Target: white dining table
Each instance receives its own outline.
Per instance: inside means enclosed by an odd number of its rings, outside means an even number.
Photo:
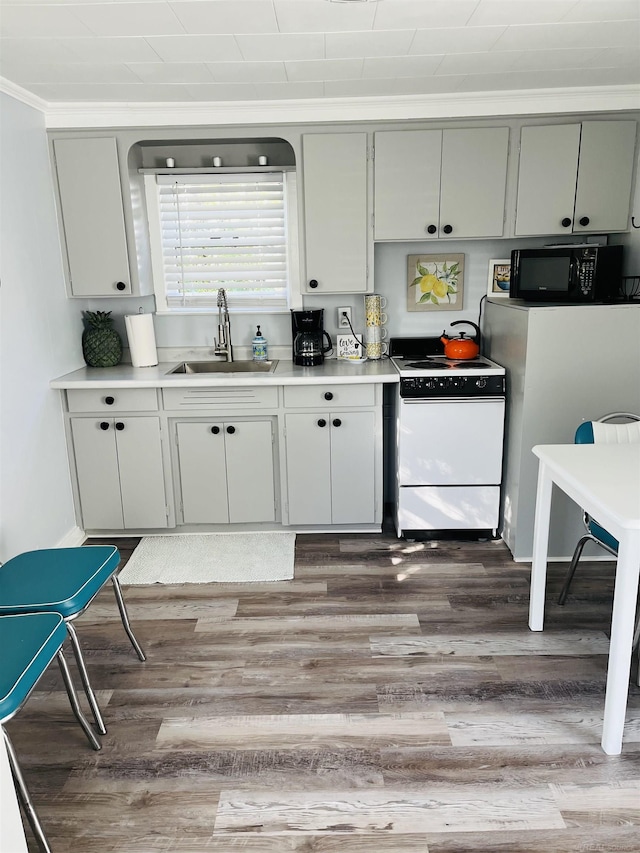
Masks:
[[[616,755],[621,753],[629,684],[632,647],[640,570],[640,444],[572,444],[568,445],[538,445],[532,448],[539,461],[530,593],[529,628],[533,631],[543,631],[551,500],[553,485],[557,486],[585,510],[619,542],[615,580],[602,738],[601,743],[605,754]]]

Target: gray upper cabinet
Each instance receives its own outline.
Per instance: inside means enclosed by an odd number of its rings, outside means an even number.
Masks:
[[[76,138],[72,139],[55,139],[53,144],[60,205],[61,220],[71,295],[81,297],[125,295],[132,292],[131,279],[116,140],[112,138]]]
[[[303,135],[304,222],[306,265],[304,292],[314,294],[365,292],[368,288],[369,231],[367,133],[328,133]]]
[[[539,235],[590,232],[600,233],[626,230],[628,226],[636,131],[636,121],[595,121],[567,125],[529,126],[522,128],[515,230],[516,235]]]
[[[383,131],[375,134],[375,200],[375,240],[415,240],[451,238],[497,237],[503,236],[509,138],[509,127],[415,131]]]

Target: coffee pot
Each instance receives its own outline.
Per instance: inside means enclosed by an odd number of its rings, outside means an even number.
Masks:
[[[294,364],[301,366],[316,366],[323,364],[325,354],[331,351],[333,347],[332,340],[323,327],[323,308],[313,310],[291,310],[293,346],[292,355]]]

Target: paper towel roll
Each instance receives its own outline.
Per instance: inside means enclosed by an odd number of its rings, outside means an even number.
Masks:
[[[154,366],[158,364],[153,318],[152,314],[141,314],[125,315],[125,322],[132,363],[134,367],[143,367]]]

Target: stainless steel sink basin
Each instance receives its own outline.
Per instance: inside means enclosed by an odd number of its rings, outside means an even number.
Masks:
[[[272,373],[276,368],[278,361],[261,361],[246,360],[229,362],[223,361],[210,361],[184,362],[171,369],[167,374],[202,374],[213,373],[236,374],[240,373],[244,374],[249,373]]]

